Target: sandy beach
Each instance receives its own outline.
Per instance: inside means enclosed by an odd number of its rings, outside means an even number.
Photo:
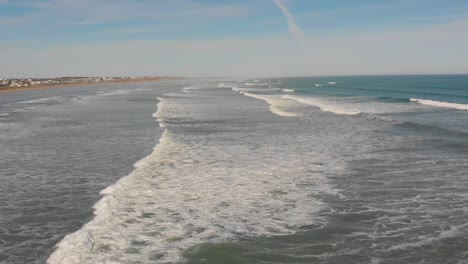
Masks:
[[[87,86],[96,86],[121,83],[151,82],[156,81],[167,80],[178,79],[174,77],[169,78],[161,77],[149,77],[147,78],[135,79],[111,81],[96,82],[82,83],[58,84],[50,85],[43,85],[24,87],[8,87],[0,88],[0,93],[35,90],[51,89],[60,88],[76,87]]]

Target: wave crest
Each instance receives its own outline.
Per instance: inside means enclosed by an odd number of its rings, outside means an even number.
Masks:
[[[413,102],[421,104],[426,105],[437,107],[446,108],[450,108],[460,110],[468,110],[468,104],[451,103],[447,102],[430,100],[425,99],[411,98],[410,101]]]
[[[262,100],[266,101],[270,106],[269,108],[271,112],[279,116],[292,117],[300,116],[300,114],[289,111],[288,110],[292,105],[290,100],[285,100],[278,97],[276,97],[265,95],[261,95],[244,92],[243,91],[243,95]]]
[[[337,114],[352,115],[356,115],[361,113],[362,112],[358,111],[346,109],[342,107],[337,103],[332,103],[321,100],[311,97],[303,97],[297,96],[285,95],[281,98],[293,100],[300,103],[317,107],[326,112],[331,112]]]

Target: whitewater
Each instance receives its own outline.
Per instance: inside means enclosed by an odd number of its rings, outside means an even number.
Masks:
[[[230,89],[194,86],[181,93],[171,93],[159,98],[158,109],[154,116],[165,131],[153,153],[137,163],[133,172],[101,192],[104,196],[94,207],[94,219],[78,231],[65,237],[58,245],[58,249],[48,258],[48,263],[127,263],[143,260],[154,263],[175,263],[183,260],[183,253],[194,246],[236,240],[243,237],[270,236],[292,234],[302,226],[320,223],[324,220],[314,215],[323,205],[315,196],[334,193],[321,171],[338,169],[321,164],[326,153],[299,152],[278,156],[282,151],[285,140],[291,142],[290,138],[282,138],[252,124],[250,129],[259,129],[248,133],[234,122],[226,127],[216,125],[216,120],[222,117],[228,120],[238,116],[226,105],[235,106],[224,97],[231,95]],[[236,100],[236,104],[241,103],[243,113],[254,114],[258,112],[264,115],[264,107],[258,107],[249,100]],[[305,143],[307,137],[295,139]],[[311,163],[300,162],[306,157]],[[252,121],[243,120],[246,126]]]
[[[464,107],[468,102],[463,85],[464,76],[416,76],[372,77],[332,77],[241,80],[212,79],[151,83],[135,87],[130,84],[109,87],[37,91],[0,98],[0,174],[5,183],[0,193],[0,211],[7,213],[0,216],[0,261],[15,263],[258,263],[448,263],[461,264],[468,260],[466,249],[468,230],[467,218],[468,120]]]

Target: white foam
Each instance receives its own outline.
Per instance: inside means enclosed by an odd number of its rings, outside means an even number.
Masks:
[[[283,95],[282,98],[293,100],[300,103],[317,107],[326,112],[344,115],[354,115],[363,114],[370,119],[376,119],[386,121],[392,121],[394,120],[381,116],[376,116],[379,115],[393,113],[411,112],[420,110],[425,107],[406,103],[388,103],[372,101],[372,98],[348,97],[344,98],[332,97],[328,97],[289,95]]]
[[[192,85],[194,86],[185,87],[184,86],[183,91],[195,91],[200,90],[211,89],[216,88],[212,85]],[[220,84],[216,87],[223,88],[230,88],[230,87],[223,84]]]
[[[104,92],[97,94],[100,96],[108,96],[119,95],[123,95],[133,91],[134,90],[125,89],[121,89],[119,90],[108,92]]]
[[[291,101],[282,99],[282,98],[275,96],[277,97],[270,95],[262,95],[245,92],[242,92],[243,95],[266,101],[270,106],[269,108],[271,112],[280,116],[291,117],[300,116],[300,114],[298,113],[291,112],[286,109],[290,108],[292,106]]]
[[[135,164],[135,169],[132,173],[100,192],[105,196],[94,206],[96,216],[78,231],[65,237],[57,246],[57,250],[49,257],[48,262],[52,264],[123,263],[147,262],[154,263],[177,263],[183,261],[183,252],[197,245],[235,240],[241,236],[265,236],[293,234],[299,226],[315,223],[319,220],[311,216],[321,209],[321,203],[310,194],[326,192],[330,189],[323,174],[311,172],[322,167],[313,163],[302,164],[302,155],[277,160],[277,150],[253,152],[249,144],[243,145],[239,142],[218,144],[212,137],[185,133],[177,134],[170,132],[172,124],[170,124],[151,154]],[[184,115],[186,106],[172,102],[170,98],[161,98],[158,112],[154,115],[163,118]],[[298,184],[305,181],[312,182],[306,185]],[[262,161],[254,162],[259,157]]]
[[[163,110],[164,100],[164,99],[160,97],[159,97],[156,99],[160,101],[158,102],[157,107],[157,112],[154,113],[153,116],[155,118],[159,125],[159,127],[165,127],[164,120],[162,117],[161,110],[162,108]]]
[[[166,127],[167,125],[167,121],[171,119],[175,120],[185,118],[185,119],[190,118],[191,114],[187,111],[179,111],[174,104],[170,103],[170,101],[163,97],[158,97],[157,100],[159,101],[157,105],[157,110],[153,115],[153,116],[159,124],[160,127]],[[170,96],[172,94],[166,94],[166,96]]]
[[[280,91],[281,89],[273,87],[267,88],[251,88],[239,87],[235,86],[230,88],[234,91],[241,92],[265,92]]]
[[[315,87],[319,87],[323,86],[323,84],[315,84]]]
[[[113,91],[108,92],[104,92],[97,94],[100,96],[107,96],[120,95],[124,95],[132,92],[143,91],[148,91],[152,89],[148,88],[135,88],[133,89],[121,89]]]
[[[323,207],[317,196],[337,194],[328,181],[327,176],[344,166],[342,159],[337,159],[334,151],[344,151],[333,147],[322,147],[321,143],[340,139],[332,133],[311,133],[308,126],[296,129],[305,122],[268,115],[265,120],[265,105],[252,104],[252,100],[238,96],[216,96],[233,92],[199,90],[188,93],[167,94],[158,100],[158,111],[153,115],[166,129],[152,153],[135,164],[133,172],[102,191],[103,198],[94,206],[96,216],[78,231],[65,237],[47,261],[52,264],[125,263],[181,263],[186,250],[202,244],[235,241],[239,238],[254,236],[268,236],[292,234],[305,225],[323,223],[317,213]],[[300,104],[279,95],[249,95],[267,101],[272,109],[282,107],[286,114]],[[244,132],[245,123],[237,123],[239,119],[245,120],[245,113],[261,116],[262,124],[257,124],[255,119],[248,119],[248,127]],[[284,148],[289,144],[300,148]],[[288,125],[284,125],[280,120],[287,121]]]
[[[423,99],[411,98],[410,101],[413,102],[421,104],[426,105],[444,108],[450,108],[460,110],[468,110],[468,104],[451,103],[447,102],[436,101]]]
[[[269,83],[265,83],[255,82],[251,83],[253,82],[247,82],[242,85],[250,87],[252,86],[259,87],[265,87],[272,88]]]
[[[60,99],[61,98],[59,95],[58,97],[54,97],[46,98],[35,99],[24,101],[19,102],[17,103],[24,104],[31,104],[40,103],[48,101],[55,101]]]
[[[116,184],[112,185],[101,191],[101,194],[105,195],[99,202],[94,205],[94,219],[76,232],[68,235],[57,245],[57,249],[46,262],[51,263],[70,264],[77,263],[119,263],[118,259],[109,259],[107,253],[117,251],[124,251],[135,238],[132,238],[132,233],[138,230],[127,230],[132,232],[126,233],[114,232],[116,230],[127,227],[129,219],[137,221],[137,215],[133,217],[128,217],[133,211],[143,208],[135,208],[126,203],[126,198],[138,196],[135,192],[142,187],[137,178],[142,175],[146,166],[148,166],[152,156],[163,155],[163,150],[166,145],[171,145],[166,130],[159,143],[151,155],[140,161],[135,165],[136,169],[132,174],[119,180]],[[140,200],[145,200],[144,193]],[[131,206],[126,209],[121,206]]]
[[[284,92],[292,93],[296,91],[292,89],[288,89],[284,88],[280,90],[282,90]]]
[[[445,230],[441,230],[441,232],[437,235],[439,236],[431,237],[421,236],[419,241],[409,242],[403,243],[393,246],[392,246],[385,250],[387,251],[404,250],[410,248],[419,247],[432,244],[438,241],[439,240],[446,238],[458,236],[462,233],[464,233],[460,230],[466,229],[464,228],[468,227],[468,223],[466,223],[459,226],[450,226],[449,229]]]
[[[293,100],[297,101],[297,102],[309,105],[318,107],[319,108],[323,111],[335,113],[335,114],[354,115],[360,114],[361,112],[355,109],[346,108],[338,102],[328,101],[322,99],[311,97],[295,96],[287,95],[283,95],[282,98]]]
[[[204,88],[196,87],[185,87],[181,90],[186,91],[190,91],[202,89]]]
[[[328,82],[328,84],[332,85],[337,84],[337,82]]]
[[[218,86],[220,88],[231,88],[234,86],[227,84],[223,83],[219,83]]]
[[[280,98],[279,95],[255,94],[251,92],[270,90],[273,91],[281,90],[278,88],[265,88],[261,89],[251,88],[240,88],[235,86],[231,88],[234,91],[238,92],[243,95],[266,101],[270,105],[269,108],[271,112],[275,114],[280,116],[291,117],[300,116],[300,114],[286,110],[292,106],[292,105],[290,100],[285,100]]]
[[[240,87],[235,86],[231,87],[232,90],[237,92],[241,92],[243,91],[239,88]]]

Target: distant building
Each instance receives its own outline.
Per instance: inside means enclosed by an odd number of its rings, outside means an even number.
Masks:
[[[10,87],[22,87],[22,84],[19,83],[15,81],[10,81],[9,86]]]
[[[30,86],[40,85],[41,83],[41,81],[36,81],[29,79],[24,82],[24,83]]]

